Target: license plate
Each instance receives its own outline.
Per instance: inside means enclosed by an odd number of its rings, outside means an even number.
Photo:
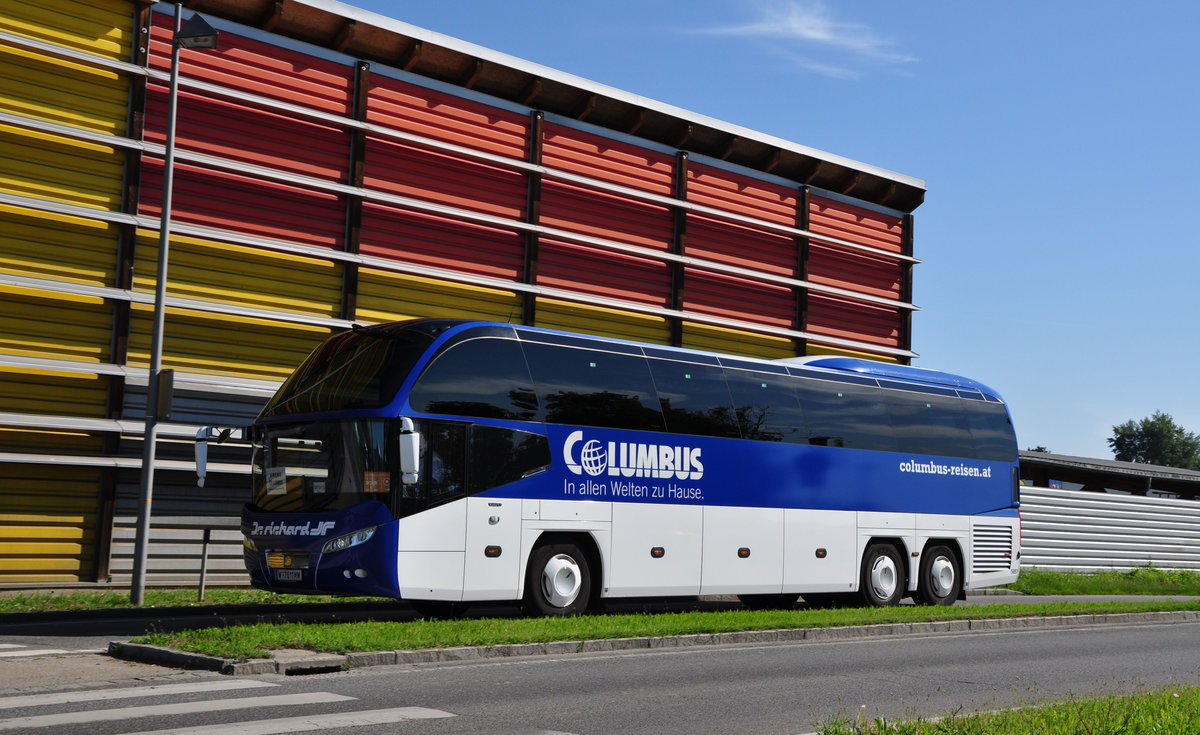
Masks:
[[[301,581],[302,577],[302,571],[298,569],[277,569],[275,574],[277,581]]]

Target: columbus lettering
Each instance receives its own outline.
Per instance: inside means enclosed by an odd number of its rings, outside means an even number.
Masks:
[[[900,463],[899,468],[902,473],[908,473],[977,478],[992,478],[992,467],[979,467],[962,464],[953,465],[934,462],[924,462],[913,460],[909,460]]]
[[[605,475],[616,478],[636,478],[698,480],[703,476],[704,469],[700,448],[690,446],[609,441],[605,443],[594,439],[584,441],[583,431],[574,431],[564,441],[563,452],[567,468],[576,475],[587,474],[594,477]]]

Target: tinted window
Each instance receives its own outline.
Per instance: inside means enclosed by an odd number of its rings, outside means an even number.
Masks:
[[[470,492],[474,494],[518,480],[548,468],[551,459],[548,441],[545,436],[501,428],[475,425],[471,432],[469,480]]]
[[[664,424],[648,366],[644,357],[604,351],[526,342],[524,347],[546,422],[656,431],[663,431]]]
[[[417,425],[421,435],[421,464],[418,482],[411,485],[402,485],[392,492],[395,516],[401,518],[466,496],[467,424],[433,421],[422,421]]]
[[[519,342],[507,339],[483,338],[457,343],[436,357],[423,373],[410,393],[410,403],[415,411],[427,413],[523,420],[535,420],[539,417],[537,400]]]
[[[969,428],[966,414],[961,399],[910,391],[886,390],[884,393],[891,419],[897,451],[925,454],[971,458],[975,457],[976,452]]]
[[[1017,446],[1013,427],[1003,404],[980,401],[965,401],[970,429],[975,441],[977,456],[982,459],[1010,462],[1017,458]]]
[[[877,387],[834,381],[801,379],[795,384],[805,418],[809,444],[890,451],[894,446],[887,412]]]
[[[322,411],[382,407],[394,400],[400,386],[431,341],[430,336],[410,330],[388,330],[370,328],[342,333],[329,339],[319,347],[293,372],[263,409],[262,416],[274,416]]]
[[[739,370],[726,370],[726,378],[733,402],[735,415],[743,438],[756,440],[807,443],[808,439],[797,397],[792,385],[793,381],[786,376]]]
[[[668,432],[724,437],[739,437],[740,433],[722,368],[716,366],[652,359],[649,363]]]

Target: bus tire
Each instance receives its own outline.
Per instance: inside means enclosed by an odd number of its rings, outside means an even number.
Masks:
[[[536,548],[531,555],[528,567],[525,591],[525,610],[527,614],[546,616],[572,616],[581,614],[586,610],[591,594],[591,576],[587,558],[579,548],[569,543],[555,543]]]
[[[798,594],[739,594],[737,599],[748,609],[755,610],[778,609],[790,609],[795,605],[798,599]]]
[[[935,545],[928,548],[924,554],[920,566],[916,596],[917,603],[931,605],[952,605],[958,597],[962,583],[962,569],[956,553],[950,548],[944,545]]]
[[[861,570],[859,596],[862,602],[869,606],[881,607],[894,605],[899,602],[905,591],[905,579],[903,561],[898,551],[891,544],[882,543],[869,546],[864,555]]]

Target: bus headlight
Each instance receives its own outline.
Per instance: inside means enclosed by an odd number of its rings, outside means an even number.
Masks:
[[[254,552],[258,551],[256,544],[250,536],[244,534],[243,539],[243,544],[244,548],[250,551]]]
[[[377,526],[358,530],[352,533],[337,537],[326,542],[322,548],[322,552],[326,553],[345,550],[364,543],[370,540],[374,536]]]

